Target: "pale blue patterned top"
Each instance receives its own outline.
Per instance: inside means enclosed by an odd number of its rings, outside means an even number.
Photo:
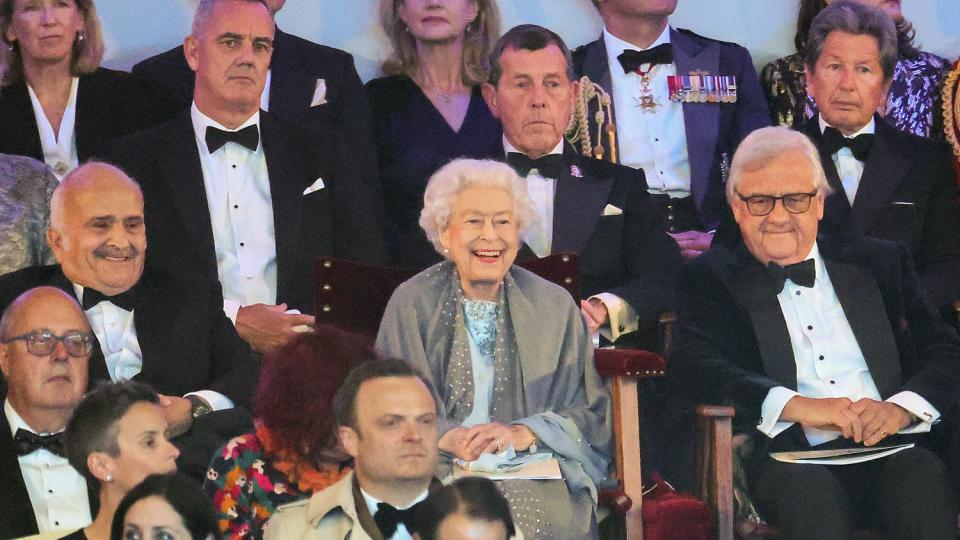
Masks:
[[[494,387],[494,353],[496,341],[496,326],[499,309],[497,302],[479,301],[464,299],[463,305],[464,317],[469,336],[474,390],[474,399],[471,413],[464,419],[463,426],[469,427],[490,422],[490,409]]]

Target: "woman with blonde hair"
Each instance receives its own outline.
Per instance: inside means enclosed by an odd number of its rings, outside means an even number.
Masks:
[[[102,31],[93,0],[0,0],[0,141],[0,152],[31,157],[48,163],[59,180],[86,159],[95,156],[115,139],[148,126],[155,118],[147,94],[129,74],[99,67],[104,53]]]
[[[440,260],[416,223],[425,187],[430,176],[445,163],[456,157],[502,157],[501,127],[484,103],[480,90],[487,77],[487,58],[499,34],[499,15],[494,0],[380,0],[381,25],[394,51],[383,67],[385,77],[370,81],[366,87],[372,110],[374,139],[377,147],[380,175],[387,213],[387,240],[394,262],[400,266],[421,269]]]

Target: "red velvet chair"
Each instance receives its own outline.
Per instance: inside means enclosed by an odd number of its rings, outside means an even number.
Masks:
[[[661,486],[664,496],[655,497],[650,505],[644,507],[640,449],[640,430],[638,379],[664,376],[666,366],[664,357],[651,351],[620,349],[596,349],[594,359],[598,372],[609,381],[613,402],[613,422],[615,431],[617,488],[600,494],[601,504],[625,515],[627,539],[643,538],[645,522],[649,538],[732,538],[732,495],[723,496],[708,506],[689,498],[671,495]],[[329,257],[318,260],[315,267],[316,315],[318,324],[332,324],[374,339],[387,302],[396,286],[413,276],[413,271],[388,267],[381,267]],[[575,300],[580,298],[576,254],[559,254],[526,262],[521,266],[567,289]],[[717,434],[703,438],[709,442],[722,445],[724,429],[729,434],[732,409],[722,407],[703,409],[704,424]],[[704,454],[705,474],[730,461],[730,455],[715,452]],[[714,481],[703,492],[712,498],[727,488]],[[663,342],[669,346],[671,318],[664,318]]]

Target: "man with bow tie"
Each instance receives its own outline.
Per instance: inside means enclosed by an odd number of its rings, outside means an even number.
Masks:
[[[31,267],[0,277],[0,308],[25,290],[43,285],[56,287],[79,299],[94,338],[88,370],[91,381],[135,379],[150,384],[159,394],[173,436],[184,434],[201,418],[215,411],[224,411],[202,421],[203,426],[174,441],[182,449],[180,467],[194,473],[204,472],[212,449],[207,442],[207,427],[224,426],[227,431],[243,429],[249,415],[233,407],[249,408],[258,373],[257,360],[222,312],[222,298],[217,282],[182,278],[144,267],[147,234],[143,214],[143,197],[138,186],[116,167],[101,163],[86,163],[71,173],[55,189],[51,203],[51,226],[46,236],[59,265]]]
[[[41,287],[25,292],[7,307],[0,322],[0,365],[7,387],[0,423],[0,496],[0,538],[11,538],[55,531],[68,531],[89,525],[92,516],[90,499],[84,479],[67,461],[61,434],[87,387],[87,366],[94,339],[83,313],[71,295],[52,287]]]
[[[806,136],[783,127],[759,129],[744,140],[733,159],[726,194],[744,241],[734,249],[719,245],[689,264],[681,277],[679,323],[669,377],[694,400],[732,403],[736,408],[735,431],[746,435],[753,447],[743,463],[754,502],[764,518],[781,528],[785,538],[851,538],[853,528],[882,528],[892,538],[951,538],[957,513],[950,482],[958,472],[949,472],[937,454],[925,448],[942,417],[955,413],[960,394],[960,340],[925,299],[905,248],[893,242],[864,238],[837,242],[816,233],[831,189],[820,163],[820,155]],[[855,464],[835,465],[783,463],[767,455],[771,452],[892,444],[911,441],[917,446]]]
[[[949,148],[942,142],[906,134],[888,125],[877,110],[884,105],[898,55],[896,26],[881,10],[853,2],[833,3],[817,15],[811,26],[805,58],[809,94],[815,99],[820,112],[800,128],[819,148],[828,180],[835,193],[826,200],[823,231],[854,236],[865,235],[902,242],[911,253],[923,287],[936,307],[948,306],[960,298],[960,214]]]
[[[437,464],[438,419],[434,388],[420,372],[405,361],[396,359],[377,359],[363,362],[349,374],[335,396],[333,402],[341,445],[353,459],[354,470],[332,486],[314,493],[311,498],[279,507],[268,522],[265,534],[266,540],[349,538],[353,540],[411,540],[409,526],[415,514],[414,507],[440,485],[433,477]]]
[[[481,88],[490,110],[503,123],[505,160],[524,178],[541,220],[531,227],[518,256],[523,259],[565,252],[578,253],[582,311],[591,330],[599,330],[611,342],[638,330],[646,336],[642,344],[649,346],[649,331],[654,329],[658,314],[673,307],[674,276],[682,261],[675,243],[668,237],[650,205],[643,171],[581,156],[563,138],[572,111],[577,85],[573,80],[569,52],[560,36],[537,25],[521,25],[504,34],[491,53],[491,80]]]
[[[676,9],[678,0],[593,0],[605,24],[600,38],[573,51],[576,77],[587,76],[611,95],[610,106],[598,110],[594,103],[587,113],[591,128],[591,147],[602,147],[603,159],[643,170],[660,218],[687,258],[708,250],[725,209],[723,190],[725,169],[740,140],[755,129],[770,125],[769,114],[749,52],[741,46],[706,38],[686,30],[677,30],[669,25],[669,17]],[[680,99],[680,94],[670,92],[672,76],[686,77],[687,88],[709,90],[702,99]],[[611,115],[602,127],[594,124],[597,112]],[[615,129],[608,135],[604,128]]]
[[[225,312],[240,333],[259,353],[271,350],[297,332],[311,328],[314,318],[300,313],[313,311],[312,265],[317,256],[330,255],[374,263],[383,261],[386,255],[371,183],[347,173],[340,139],[332,133],[318,145],[313,137],[269,112],[260,110],[260,100],[273,50],[275,27],[271,12],[262,0],[204,0],[198,6],[191,35],[184,40],[184,54],[191,69],[196,72],[192,107],[170,122],[118,142],[110,158],[140,182],[144,190],[150,247],[147,264],[173,272],[199,274],[222,284]]]

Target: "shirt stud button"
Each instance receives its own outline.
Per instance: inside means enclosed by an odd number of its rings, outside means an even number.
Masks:
[[[813,330],[813,326],[812,325],[808,325],[807,328],[807,330]]]
[[[822,361],[822,359],[823,361],[825,357],[822,355],[821,355],[817,358]]]

